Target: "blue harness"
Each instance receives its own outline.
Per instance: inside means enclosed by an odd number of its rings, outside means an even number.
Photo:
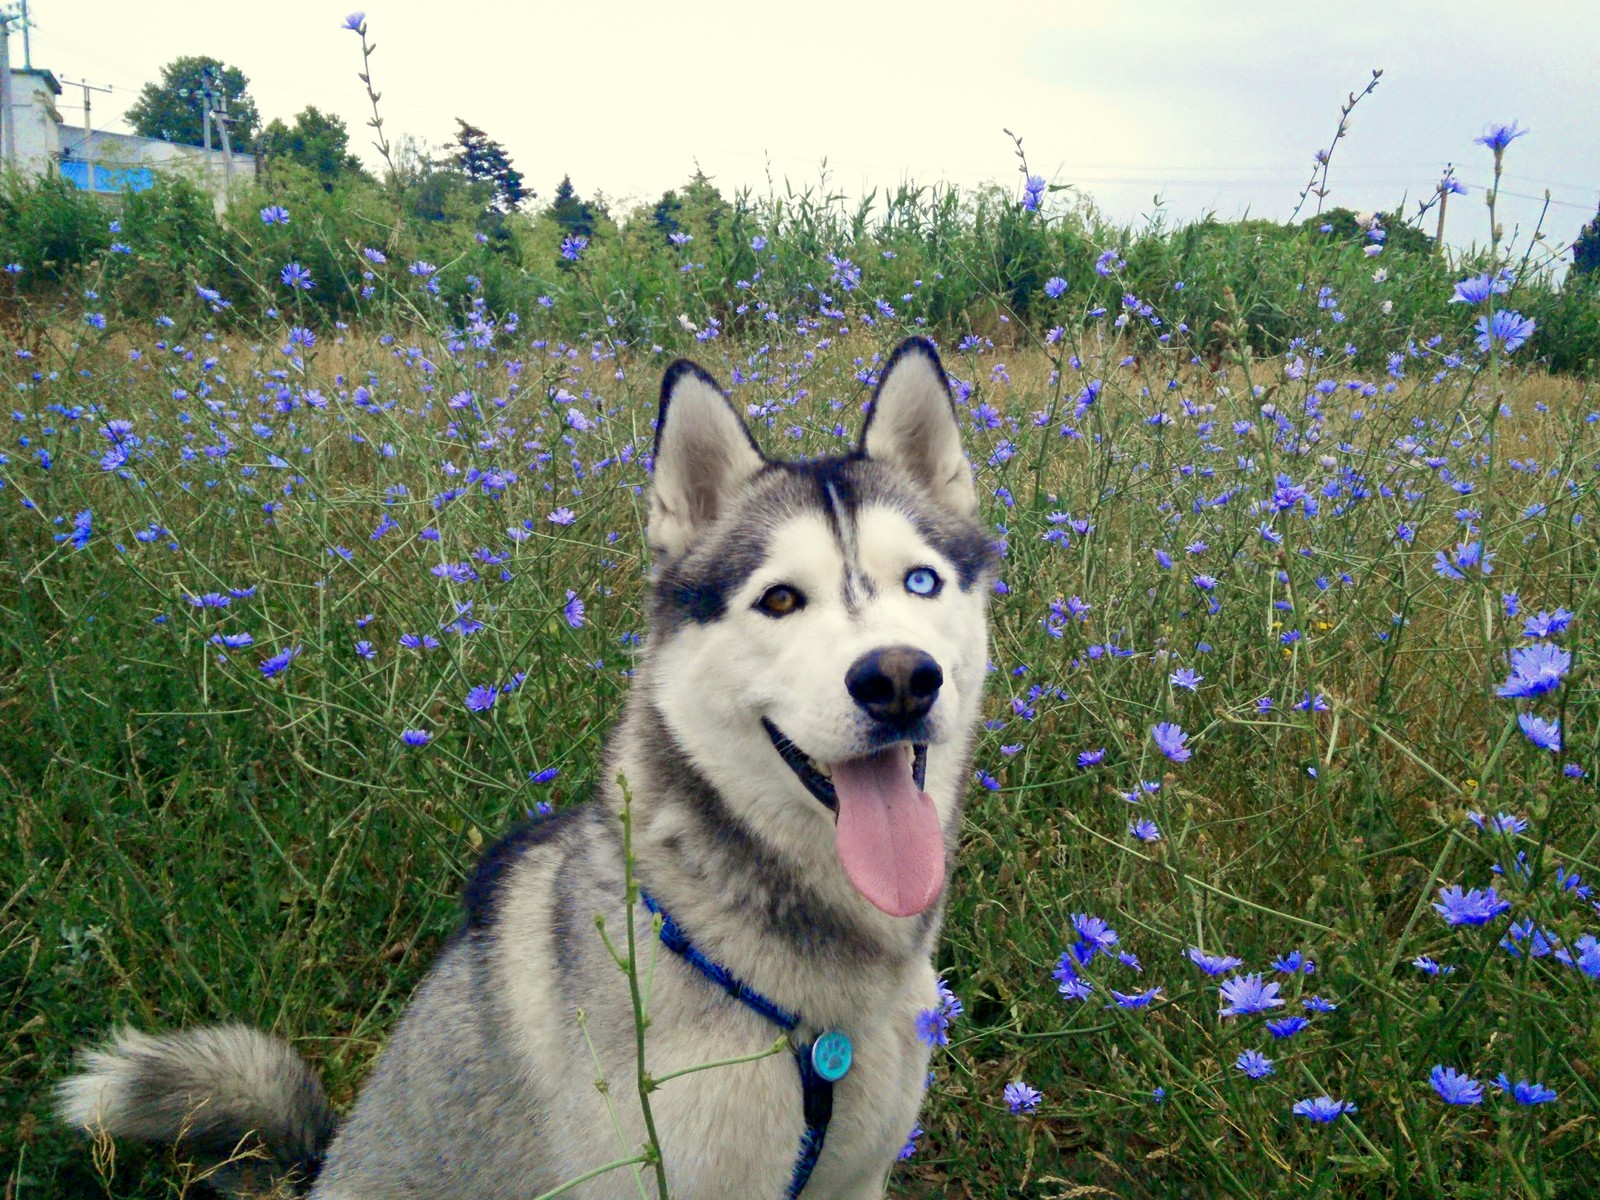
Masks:
[[[840,1030],[827,1031],[813,1041],[794,1050],[802,1088],[805,1125],[785,1200],[798,1200],[820,1157],[833,1109],[833,1086],[849,1069],[853,1053],[849,1037]],[[800,1023],[798,1015],[781,1007],[734,976],[729,970],[701,953],[671,916],[647,893],[641,891],[641,899],[649,911],[661,918],[660,942],[735,999],[790,1034]]]

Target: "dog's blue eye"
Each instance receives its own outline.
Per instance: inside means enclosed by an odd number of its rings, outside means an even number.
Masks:
[[[937,594],[942,586],[942,581],[936,572],[929,568],[922,567],[911,570],[905,577],[905,586],[908,591],[918,596],[931,597]]]

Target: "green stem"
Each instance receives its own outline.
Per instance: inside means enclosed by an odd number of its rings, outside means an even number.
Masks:
[[[783,1052],[790,1045],[786,1034],[776,1039],[772,1045],[766,1049],[749,1054],[702,1063],[656,1076],[649,1077],[649,1085],[651,1090],[674,1079],[714,1068],[758,1061]]]
[[[549,1198],[558,1196],[589,1180],[614,1170],[648,1161],[648,1154],[640,1154],[627,1158],[619,1159],[592,1169],[560,1185],[556,1188],[542,1193],[533,1200],[549,1200]]]
[[[632,796],[625,777],[619,773],[617,782],[622,798],[621,820],[623,829],[623,848],[627,950],[627,972],[634,1022],[637,1089],[647,1136],[644,1160],[653,1166],[657,1182],[657,1200],[669,1200],[664,1164],[649,1095],[659,1083],[648,1075],[645,1058],[645,1033],[648,1023],[638,969],[635,912],[639,898],[639,889],[634,873],[635,858],[632,846]]]

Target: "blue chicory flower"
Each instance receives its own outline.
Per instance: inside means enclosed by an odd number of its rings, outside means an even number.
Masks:
[[[1012,1113],[1019,1115],[1035,1111],[1042,1098],[1042,1094],[1024,1081],[1019,1080],[1006,1085],[1003,1091],[1003,1097]]]
[[[1430,1073],[1429,1080],[1434,1091],[1448,1104],[1459,1106],[1474,1106],[1482,1103],[1482,1085],[1472,1078],[1449,1067],[1440,1064],[1433,1067]]]
[[[1303,1099],[1295,1103],[1292,1110],[1295,1115],[1304,1117],[1316,1123],[1327,1124],[1336,1120],[1339,1116],[1357,1111],[1357,1106],[1352,1102],[1337,1100],[1325,1095],[1320,1097]]]
[[[1264,981],[1261,974],[1253,973],[1226,979],[1219,987],[1220,996],[1227,1003],[1219,1011],[1219,1015],[1224,1017],[1257,1014],[1281,1007],[1284,1002],[1279,996],[1279,983]]]

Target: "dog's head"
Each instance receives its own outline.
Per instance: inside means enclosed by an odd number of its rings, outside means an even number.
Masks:
[[[986,664],[986,608],[997,565],[990,539],[975,521],[976,495],[944,371],[930,342],[914,338],[900,346],[883,371],[856,450],[847,455],[803,462],[767,459],[712,377],[687,360],[672,365],[663,382],[649,514],[649,537],[654,559],[650,695],[680,746],[748,823],[788,843],[828,847],[856,892],[893,917],[921,913],[936,901],[945,879],[945,843],[953,838]]]

